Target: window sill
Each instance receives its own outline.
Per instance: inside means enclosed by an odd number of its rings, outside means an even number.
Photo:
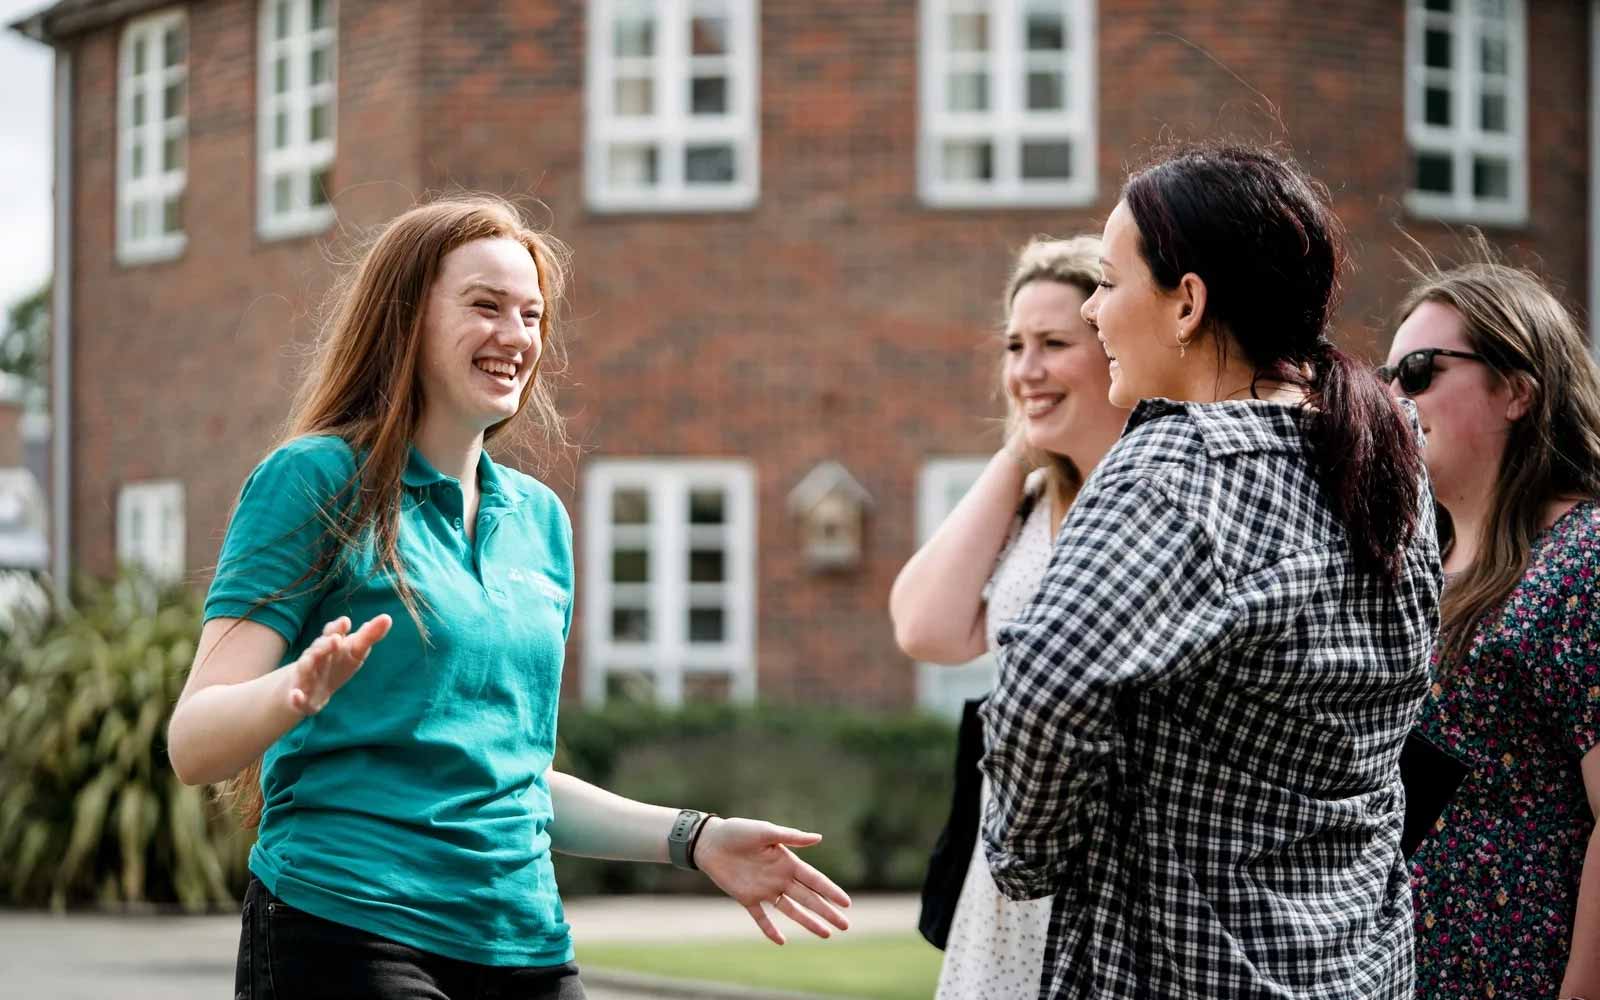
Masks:
[[[332,227],[336,217],[332,207],[328,206],[325,211],[315,210],[258,222],[257,235],[261,241],[267,242],[319,235]]]
[[[1478,225],[1509,229],[1526,228],[1530,223],[1530,215],[1524,205],[1484,204],[1463,206],[1453,199],[1409,190],[1404,197],[1404,205],[1407,215],[1419,221]]]
[[[118,264],[124,267],[136,267],[173,261],[181,257],[186,249],[187,239],[185,234],[180,233],[165,238],[160,241],[148,241],[137,244],[124,244],[117,247],[115,256]]]

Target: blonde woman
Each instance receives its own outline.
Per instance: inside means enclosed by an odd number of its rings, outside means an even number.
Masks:
[[[1593,817],[1600,811],[1600,610],[1595,599],[1600,560],[1600,376],[1582,328],[1534,274],[1487,260],[1423,276],[1406,300],[1383,375],[1397,393],[1414,400],[1427,433],[1426,461],[1440,504],[1449,512],[1441,634],[1418,724],[1421,735],[1467,767],[1451,802],[1412,855],[1418,1000],[1491,997],[1600,997],[1600,844]]]
[[[234,782],[259,830],[243,912],[235,995],[246,1000],[351,998],[572,1000],[583,996],[551,862],[551,851],[698,868],[743,905],[768,938],[783,944],[767,903],[819,936],[843,926],[848,896],[790,851],[820,837],[752,820],[725,819],[625,800],[552,769],[563,650],[572,619],[573,570],[570,523],[557,497],[539,481],[493,461],[483,447],[531,408],[548,434],[560,435],[543,361],[559,351],[555,315],[565,274],[557,243],[529,229],[513,207],[493,198],[460,198],[423,205],[392,220],[347,281],[309,381],[292,410],[289,437],[260,463],[242,488],[209,594],[194,666],[169,726],[170,758],[185,783]]]
[[[1021,610],[1039,586],[1054,537],[1080,485],[1120,434],[1128,411],[1108,402],[1109,378],[1105,354],[1080,310],[1100,279],[1100,242],[1094,237],[1066,240],[1035,239],[1020,252],[1005,291],[1001,388],[1007,403],[1007,439],[961,502],[900,573],[891,592],[890,608],[899,645],[909,656],[928,662],[959,665],[993,649],[998,626]],[[998,894],[979,845],[974,847],[949,932],[937,996],[962,999],[1031,997],[1038,989],[1049,911],[1049,900],[1012,903]]]

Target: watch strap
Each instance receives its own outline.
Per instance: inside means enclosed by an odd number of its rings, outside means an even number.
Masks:
[[[689,848],[693,838],[706,814],[696,810],[682,809],[678,814],[668,835],[667,841],[669,862],[676,867],[688,870],[695,870],[690,858]]]

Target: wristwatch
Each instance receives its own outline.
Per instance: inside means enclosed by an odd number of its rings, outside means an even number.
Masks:
[[[691,847],[698,831],[710,814],[690,809],[683,809],[679,813],[668,835],[667,842],[670,863],[676,867],[687,870],[698,870],[692,859]]]

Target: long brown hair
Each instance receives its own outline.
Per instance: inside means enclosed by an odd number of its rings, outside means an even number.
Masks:
[[[1429,258],[1424,265],[1411,263],[1418,281],[1399,308],[1401,321],[1426,301],[1452,308],[1462,319],[1467,342],[1502,376],[1522,382],[1530,396],[1527,411],[1510,428],[1496,478],[1485,531],[1474,563],[1451,581],[1441,597],[1440,665],[1446,671],[1469,650],[1476,627],[1484,616],[1505,602],[1526,572],[1530,550],[1541,532],[1548,505],[1562,497],[1600,497],[1600,372],[1590,354],[1586,337],[1571,314],[1534,273],[1496,261],[1485,241],[1474,238],[1476,261],[1443,271]]]
[[[1015,298],[1024,287],[1036,281],[1052,281],[1078,289],[1086,298],[1093,294],[1101,277],[1101,243],[1098,237],[1083,235],[1067,239],[1035,236],[1019,251],[1006,287],[1003,305],[1003,326],[1008,328]],[[1063,509],[1071,503],[1084,480],[1086,470],[1081,470],[1065,455],[1029,448],[1027,457],[1032,464],[1046,469],[1046,495],[1056,500]],[[999,374],[999,391],[1006,404],[1005,434],[1008,442],[1024,419],[1020,409],[1005,385],[1005,369],[1002,363]]]
[[[324,325],[306,377],[294,399],[279,445],[309,435],[333,435],[344,439],[358,459],[355,475],[317,512],[324,538],[307,573],[284,590],[262,600],[265,605],[308,586],[318,587],[344,554],[358,548],[372,552],[375,572],[389,572],[406,609],[426,639],[420,599],[406,578],[398,546],[403,476],[422,414],[423,398],[418,374],[428,297],[445,254],[480,239],[511,239],[525,247],[535,262],[545,309],[539,324],[541,355],[523,390],[516,415],[485,430],[486,442],[519,425],[518,417],[531,408],[548,453],[566,442],[563,421],[555,406],[553,376],[564,369],[565,357],[556,319],[568,273],[566,248],[551,236],[535,231],[512,202],[489,195],[456,195],[415,207],[388,222],[330,289]],[[257,826],[262,808],[259,759],[226,783],[223,795],[234,803],[246,828]]]

